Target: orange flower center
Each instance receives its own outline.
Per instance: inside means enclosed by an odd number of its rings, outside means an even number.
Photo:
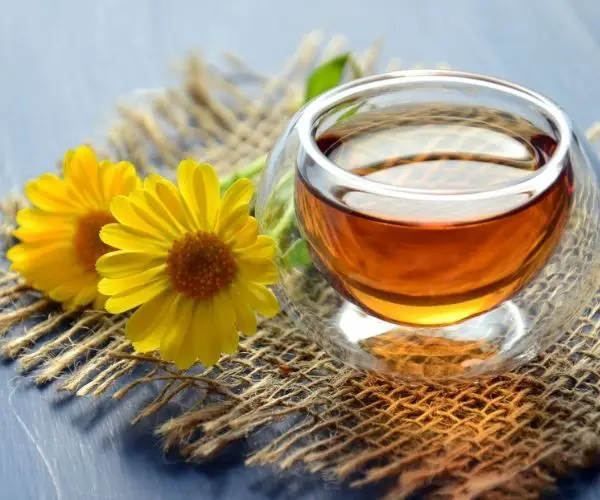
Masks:
[[[174,242],[169,252],[167,260],[167,271],[175,290],[194,300],[204,300],[212,298],[215,294],[232,283],[237,273],[237,267],[235,259],[230,249],[217,237],[213,234],[200,231],[195,233],[187,234]]]
[[[73,241],[75,252],[80,263],[87,271],[95,271],[96,260],[107,252],[115,250],[114,248],[102,242],[99,236],[100,231],[104,225],[111,223],[116,222],[115,218],[106,211],[94,211],[80,217],[78,221]]]

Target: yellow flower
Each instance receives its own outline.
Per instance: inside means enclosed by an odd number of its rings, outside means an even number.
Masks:
[[[235,353],[238,346],[238,330],[249,336],[257,331],[255,311],[267,317],[275,315],[279,310],[277,299],[265,285],[274,283],[278,278],[274,258],[276,245],[273,239],[265,235],[257,235],[257,220],[249,215],[249,204],[254,193],[253,184],[247,179],[238,180],[225,193],[221,200],[218,177],[210,165],[185,160],[180,163],[177,174],[178,188],[171,182],[157,175],[150,175],[144,182],[143,188],[125,196],[117,197],[111,205],[111,211],[119,223],[105,226],[100,235],[103,242],[120,250],[103,255],[97,263],[97,270],[104,278],[99,285],[100,292],[111,297],[106,301],[106,310],[112,313],[120,313],[139,307],[128,321],[126,332],[137,352],[160,351],[161,359],[173,361],[179,369],[189,368],[197,359],[207,367],[217,362],[221,353]]]
[[[108,161],[99,162],[93,150],[85,145],[74,150],[67,152],[64,159],[64,178],[51,174],[44,174],[26,184],[25,193],[33,207],[20,210],[17,215],[18,228],[12,234],[22,242],[9,249],[6,257],[12,262],[11,270],[20,273],[31,286],[43,292],[56,301],[63,302],[67,308],[83,306],[93,302],[96,308],[102,308],[105,298],[98,293],[97,286],[100,279],[95,269],[96,259],[112,249],[100,240],[99,233],[103,225],[116,221],[109,211],[110,202],[115,196],[129,193],[139,187],[140,181],[133,166],[126,162],[112,163]]]

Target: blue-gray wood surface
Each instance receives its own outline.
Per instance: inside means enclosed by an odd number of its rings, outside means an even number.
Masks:
[[[329,35],[344,33],[358,50],[381,38],[385,41],[384,59],[399,57],[407,64],[445,62],[456,68],[506,77],[546,93],[562,105],[581,129],[600,119],[600,3],[596,0],[426,0],[218,0],[154,1],[132,0],[0,0],[0,195],[20,186],[27,178],[52,168],[65,149],[101,135],[113,113],[116,98],[141,88],[159,88],[173,82],[172,63],[197,48],[216,64],[222,51],[234,51],[265,73],[277,70],[307,32],[319,28]],[[244,469],[242,445],[214,463],[191,467],[163,454],[152,432],[155,418],[131,428],[129,420],[146,393],[118,405],[108,400],[75,399],[56,393],[52,387],[41,390],[17,375],[14,364],[0,364],[0,499],[177,499],[360,498],[377,496],[378,490],[354,491],[311,475],[279,475],[269,468]],[[600,498],[600,482],[592,470],[561,482],[561,495],[566,498]]]

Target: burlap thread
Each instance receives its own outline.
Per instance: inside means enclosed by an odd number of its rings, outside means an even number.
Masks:
[[[518,371],[468,385],[414,386],[397,384],[345,368],[304,337],[284,314],[262,323],[256,336],[242,342],[239,354],[223,358],[218,366],[205,373],[182,373],[151,356],[136,356],[122,333],[126,318],[92,311],[69,313],[27,288],[18,275],[3,271],[0,277],[0,333],[7,335],[1,351],[5,357],[18,359],[18,368],[41,384],[60,378],[58,389],[95,397],[107,394],[119,400],[146,383],[160,384],[161,389],[153,401],[140,410],[136,420],[152,415],[185,392],[194,391],[194,404],[156,428],[166,450],[176,448],[191,462],[208,459],[233,442],[275,423],[286,422],[275,438],[248,457],[247,464],[274,464],[284,470],[299,465],[311,471],[349,481],[356,487],[391,478],[395,479],[388,498],[403,498],[425,487],[432,498],[535,498],[553,485],[556,477],[574,467],[587,466],[600,452],[600,338],[600,293],[575,324],[543,357]],[[302,92],[304,78],[315,62],[341,51],[343,40],[335,39],[323,46],[318,36],[309,35],[279,74],[268,78],[246,67],[239,59],[229,58],[231,72],[223,73],[209,68],[199,57],[191,57],[183,70],[183,83],[134,106],[120,106],[120,121],[108,134],[108,153],[117,159],[129,159],[145,174],[158,166],[173,171],[179,160],[189,155],[214,164],[224,174],[244,165],[268,151],[288,121]],[[21,200],[11,197],[0,204],[4,215],[0,231],[7,246]],[[366,73],[372,72],[377,58],[377,47],[371,47],[359,60]]]

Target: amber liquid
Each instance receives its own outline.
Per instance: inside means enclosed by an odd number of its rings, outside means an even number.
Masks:
[[[301,228],[317,266],[333,286],[345,297],[376,316],[396,323],[414,325],[449,325],[482,313],[499,305],[525,286],[543,267],[555,248],[567,221],[573,190],[572,170],[567,165],[553,185],[528,203],[482,219],[475,212],[470,220],[452,223],[452,206],[447,209],[449,221],[436,214],[432,222],[396,219],[388,211],[383,218],[372,203],[346,205],[347,189],[309,182],[298,168],[296,190],[296,206]],[[487,112],[499,119],[484,120],[475,108],[443,107],[432,120],[428,109],[416,114],[413,106],[409,119],[403,119],[403,110],[395,110],[397,119],[389,119],[389,114],[365,113],[330,128],[316,137],[319,147],[338,166],[356,175],[389,185],[414,188],[441,189],[495,189],[532,175],[547,162],[556,147],[556,141],[531,123],[503,113]],[[335,195],[333,200],[323,195],[325,188]]]

